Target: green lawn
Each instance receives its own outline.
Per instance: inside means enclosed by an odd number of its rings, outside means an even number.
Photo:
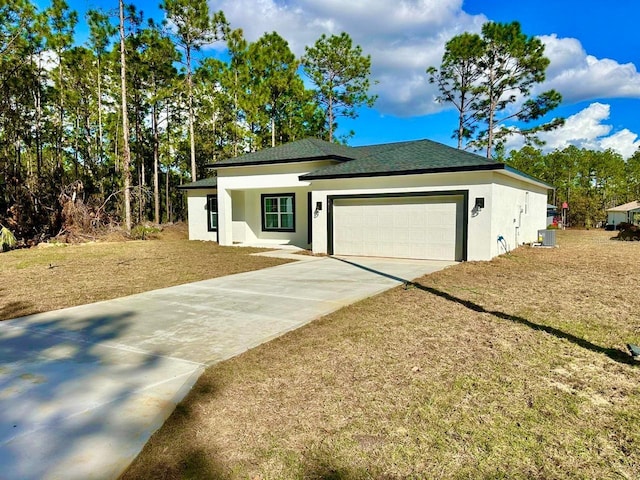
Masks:
[[[418,280],[413,288],[397,288],[333,313],[299,330],[208,369],[162,429],[156,433],[123,478],[179,479],[183,478],[276,479],[455,478],[640,478],[640,364],[626,354],[626,342],[640,343],[640,243],[609,241],[610,232],[596,231],[558,231],[559,249],[523,248],[489,262],[467,262]]]

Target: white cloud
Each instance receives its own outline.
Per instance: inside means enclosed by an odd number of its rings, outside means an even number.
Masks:
[[[378,82],[372,91],[380,96],[376,105],[379,113],[410,117],[438,112],[449,106],[435,103],[436,88],[428,83],[426,67],[439,65],[446,41],[463,31],[478,32],[487,18],[483,15],[470,15],[464,12],[462,0],[342,0],[210,0],[211,9],[224,11],[233,28],[243,28],[247,40],[254,41],[266,32],[276,31],[287,40],[296,55],[302,55],[305,47],[313,44],[322,33],[335,34],[345,31],[372,57],[373,79]],[[546,47],[545,53],[551,60],[546,81],[539,91],[555,88],[563,95],[565,104],[581,101],[619,97],[640,97],[640,75],[633,64],[621,64],[611,59],[598,59],[588,54],[577,39],[547,35],[540,37]]]
[[[559,38],[555,35],[539,36],[545,45],[545,54],[551,62],[547,72],[547,81],[540,87],[544,89],[554,88],[562,94],[565,103],[572,103],[581,101],[608,98],[640,98],[640,75],[633,63],[622,64],[610,59],[598,59],[592,55],[588,55],[578,40],[573,38]]]
[[[640,147],[640,140],[637,140],[638,135],[625,128],[624,130],[619,131],[608,137],[603,138],[600,143],[601,147],[605,149],[611,149],[621,154],[625,159],[631,157]]]
[[[462,0],[403,0],[396,2],[385,0],[290,0],[213,0],[210,5],[212,10],[223,10],[233,28],[242,28],[248,40],[253,41],[266,32],[276,31],[285,38],[296,55],[301,56],[304,52],[304,47],[312,45],[323,34],[338,34],[345,30],[358,45],[362,46],[364,53],[372,56],[372,77],[377,83],[371,90],[380,96],[375,107],[382,113],[403,116],[413,116],[441,111],[445,106],[436,104],[433,100],[437,90],[427,82],[426,67],[439,64],[447,39],[465,31],[479,31],[486,18],[481,15],[471,16],[462,11]]]
[[[571,145],[582,148],[600,151],[610,149],[614,150],[625,158],[630,157],[640,146],[640,140],[636,140],[639,136],[625,128],[612,134],[612,126],[602,123],[610,117],[610,106],[602,103],[593,103],[579,112],[567,118],[564,125],[550,132],[543,132],[538,137],[545,142],[543,150],[547,152],[559,149],[563,149]],[[506,145],[508,151],[522,147],[523,143],[522,138],[513,136]]]

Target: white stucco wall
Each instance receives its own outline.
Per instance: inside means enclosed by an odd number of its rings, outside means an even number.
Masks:
[[[537,230],[546,228],[546,211],[547,195],[544,187],[517,180],[503,174],[494,172],[465,172],[436,174],[346,179],[314,180],[313,185],[312,205],[322,201],[323,208],[313,219],[313,253],[327,253],[327,197],[333,195],[454,191],[468,191],[467,260],[488,260],[505,251],[499,251],[498,235],[503,235],[512,249],[516,246],[515,227],[519,225],[518,244],[537,241]],[[476,198],[484,198],[485,207],[478,211],[473,211]],[[519,217],[516,213],[519,204],[524,208],[528,196],[527,213]]]
[[[334,163],[330,160],[277,165],[222,168],[218,170],[218,232],[207,232],[206,195],[212,190],[191,190],[188,195],[190,221],[189,230],[191,239],[216,240],[222,245],[240,243],[261,245],[266,244],[288,244],[308,248],[308,192],[312,191],[311,206],[322,203],[322,209],[314,214],[312,220],[314,253],[327,253],[327,197],[333,195],[412,193],[455,191],[468,192],[467,260],[487,260],[505,252],[497,238],[503,236],[509,249],[538,240],[537,231],[546,227],[547,189],[542,185],[533,183],[507,171],[485,171],[343,179],[315,180],[311,183],[298,180],[300,175]],[[261,197],[263,193],[277,194],[295,193],[295,232],[262,232]],[[484,198],[484,209],[474,210],[476,198]]]
[[[331,195],[345,195],[391,193],[461,191],[468,191],[469,205],[470,211],[476,197],[485,197],[485,205],[492,192],[491,184],[492,172],[468,172],[466,173],[451,173],[346,179],[317,180],[313,182],[313,189],[312,204],[322,201],[323,209],[313,218],[313,253],[327,253],[327,197]],[[486,209],[473,218],[470,212],[468,222],[468,237],[467,260],[485,260],[490,258],[491,253],[488,245],[490,238],[490,217]]]
[[[276,165],[235,167],[222,168],[218,170],[218,176],[219,244],[224,245],[231,245],[235,243],[256,244],[285,244],[298,246],[304,248],[308,248],[308,202],[307,197],[311,183],[299,181],[299,176],[314,170],[337,163],[336,161],[322,161],[290,163]],[[261,206],[261,195],[266,193],[273,194],[295,193],[295,232],[282,232],[262,231]]]
[[[492,189],[491,202],[489,206],[491,214],[491,257],[504,253],[504,248],[498,242],[498,237],[502,236],[505,240],[509,250],[513,249],[522,244],[538,241],[538,230],[545,229],[547,225],[546,213],[547,197],[547,191],[544,187],[540,187],[499,173],[495,173]]]
[[[217,232],[208,232],[208,226],[206,196],[212,194],[216,194],[216,189],[195,189],[191,190],[187,190],[188,216],[189,240],[195,240],[218,241]]]

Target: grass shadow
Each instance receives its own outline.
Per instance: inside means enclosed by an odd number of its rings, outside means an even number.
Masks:
[[[193,479],[212,479],[225,480],[231,478],[229,474],[221,463],[220,463],[201,448],[193,448],[186,451],[183,455],[179,465],[179,472],[176,472],[180,478]],[[145,472],[150,476],[146,478],[158,478],[151,472]],[[156,472],[161,475],[162,471]]]
[[[478,313],[486,313],[503,320],[514,322],[528,327],[536,331],[542,331],[560,339],[566,340],[580,347],[596,353],[603,354],[615,361],[621,363],[637,366],[637,362],[627,353],[621,349],[603,347],[593,343],[585,339],[551,326],[536,323],[532,321],[522,317],[505,313],[500,311],[488,310],[480,305],[470,301],[459,298],[445,292],[414,282],[408,282],[407,285],[440,297],[463,306]]]
[[[412,287],[437,296],[446,300],[463,306],[475,312],[489,314],[499,319],[509,321],[523,325],[537,331],[541,331],[570,342],[580,347],[596,353],[603,354],[617,362],[629,365],[637,366],[638,364],[628,353],[620,349],[603,347],[593,343],[585,339],[551,326],[540,324],[519,316],[509,314],[499,311],[489,310],[480,305],[468,300],[462,299],[440,290],[409,280],[385,273],[363,265],[354,262],[339,258],[331,257],[337,260],[378,275],[401,282],[408,288]]]
[[[175,455],[171,455],[169,459],[165,458],[164,451],[148,453],[148,445],[143,453],[117,480],[143,480],[152,479],[163,480],[178,479],[227,480],[233,478],[232,472],[228,469],[226,465],[217,459],[217,451],[211,452],[211,448],[203,449],[195,441],[172,446],[172,451]]]
[[[302,457],[302,470],[299,478],[311,480],[362,480],[375,478],[381,480],[390,480],[398,477],[392,477],[383,473],[373,466],[367,465],[358,465],[348,464],[336,457],[335,453],[330,447],[318,447],[316,446],[307,448]]]

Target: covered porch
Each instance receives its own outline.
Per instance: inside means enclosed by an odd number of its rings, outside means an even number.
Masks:
[[[309,249],[312,241],[311,220],[313,213],[310,209],[311,191],[309,187],[280,187],[233,189],[218,191],[218,205],[219,223],[218,240],[221,245],[236,245],[262,247],[278,246],[293,249]]]

